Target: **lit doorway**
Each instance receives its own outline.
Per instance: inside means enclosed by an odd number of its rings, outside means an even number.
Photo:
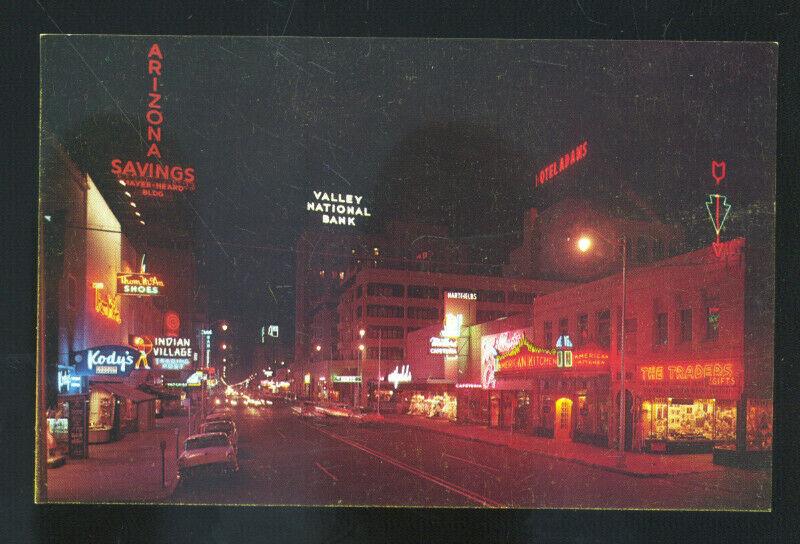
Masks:
[[[561,398],[556,401],[555,406],[556,413],[555,414],[554,438],[558,440],[569,440],[571,435],[572,409],[572,400],[568,398]]]

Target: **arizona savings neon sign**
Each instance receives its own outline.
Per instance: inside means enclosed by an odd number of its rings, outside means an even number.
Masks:
[[[588,141],[584,141],[569,152],[563,155],[556,161],[554,161],[540,170],[537,175],[535,181],[535,186],[540,186],[549,181],[557,175],[584,158],[588,152]]]
[[[164,56],[158,44],[153,42],[147,54],[147,75],[151,77],[151,86],[148,95],[148,104],[145,119],[147,123],[146,138],[149,145],[145,159],[156,158],[158,162],[125,161],[118,158],[111,159],[111,173],[119,178],[124,185],[139,188],[143,196],[164,197],[164,191],[182,192],[195,190],[195,168],[176,165],[161,164],[162,155],[158,145],[162,142],[162,129],[164,118],[160,102],[163,95],[159,91],[159,79],[162,75]]]

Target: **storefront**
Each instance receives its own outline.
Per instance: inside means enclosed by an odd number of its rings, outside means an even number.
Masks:
[[[596,346],[589,345],[578,349],[546,349],[535,346],[522,335],[517,335],[514,344],[493,356],[490,384],[488,394],[489,426],[560,440],[570,440],[604,446],[608,446],[609,405],[610,391],[609,354]]]
[[[487,390],[483,388],[482,384],[476,383],[456,383],[457,411],[457,422],[466,424],[489,425],[489,395]]]
[[[154,426],[155,410],[155,397],[121,382],[91,382],[89,400],[89,443],[102,443],[118,440],[127,433],[150,429]]]
[[[390,389],[385,386],[381,388],[381,410],[394,413],[452,420],[456,420],[458,403],[455,384],[448,382],[410,382],[398,384],[397,389]],[[371,383],[370,396],[370,406],[375,408],[375,401],[377,390]]]
[[[714,447],[736,448],[737,404],[741,395],[742,374],[740,365],[728,360],[700,361],[691,363],[649,364],[639,366],[638,380],[634,389],[635,397],[633,418],[636,425],[634,432],[635,448],[643,451],[675,453],[684,452],[711,452]]]

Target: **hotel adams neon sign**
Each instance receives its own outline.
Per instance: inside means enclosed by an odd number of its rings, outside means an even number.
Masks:
[[[495,372],[500,374],[525,372],[539,370],[567,370],[571,368],[578,370],[608,370],[609,360],[609,354],[605,352],[585,350],[573,350],[571,367],[563,364],[563,358],[559,358],[557,349],[548,349],[535,346],[523,336],[517,345],[507,352],[497,356]]]

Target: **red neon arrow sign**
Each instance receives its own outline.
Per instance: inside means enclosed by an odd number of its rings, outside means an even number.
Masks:
[[[725,178],[726,174],[726,161],[716,161],[712,160],[712,177],[714,177],[717,187],[724,178]]]
[[[719,244],[720,240],[720,234],[731,207],[731,205],[727,203],[727,196],[717,194],[709,195],[709,201],[705,203],[710,218],[716,234],[716,243]],[[724,212],[721,218],[720,217],[721,208],[724,208]],[[715,212],[712,213],[712,204],[715,208]]]

